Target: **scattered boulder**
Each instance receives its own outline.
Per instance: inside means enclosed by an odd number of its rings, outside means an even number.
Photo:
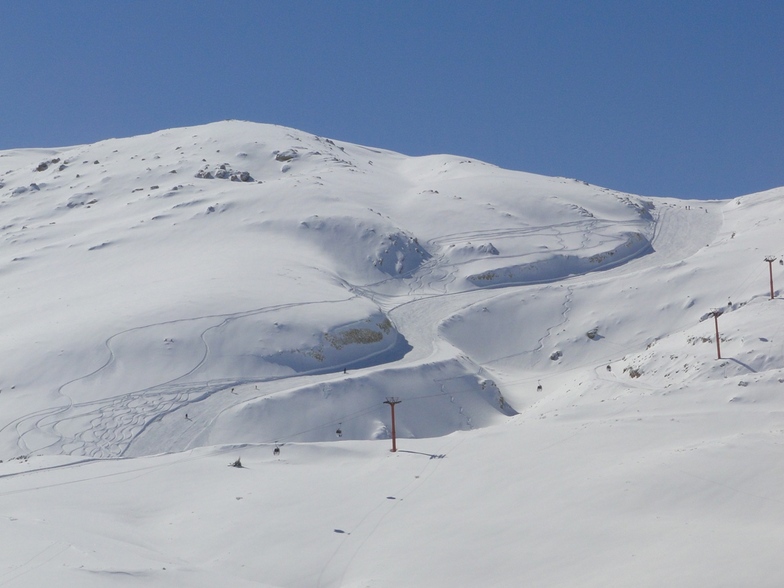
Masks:
[[[499,255],[499,250],[491,243],[487,243],[477,247],[477,251],[480,253],[483,253],[491,255]]]
[[[38,164],[34,171],[38,172],[45,171],[49,166],[60,162],[62,160],[58,157]],[[62,168],[64,166],[61,166],[61,170]]]
[[[642,375],[642,371],[639,369],[635,367],[630,366],[626,366],[623,371],[626,373],[628,373],[629,377],[634,379],[638,378]]]
[[[276,152],[275,159],[280,162],[287,162],[296,159],[299,155],[297,149],[287,149],[289,150],[280,151]]]
[[[232,169],[228,164],[220,164],[214,172],[209,170],[207,166],[200,170],[195,175],[195,177],[201,179],[227,179],[231,181],[242,182],[251,182],[255,181],[254,179],[248,171],[240,171]]]

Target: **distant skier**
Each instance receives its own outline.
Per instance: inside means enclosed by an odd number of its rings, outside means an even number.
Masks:
[[[280,453],[280,449],[279,447],[275,447],[273,451],[273,455],[278,456]]]

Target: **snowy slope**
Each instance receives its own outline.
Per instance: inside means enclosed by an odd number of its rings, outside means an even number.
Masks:
[[[781,575],[780,447],[783,430],[784,354],[778,298],[770,301],[767,256],[784,254],[777,230],[784,212],[781,189],[728,201],[694,202],[629,195],[571,180],[530,175],[455,156],[408,157],[269,125],[229,121],[82,146],[0,152],[0,278],[3,288],[0,376],[0,525],[6,526],[0,585],[277,586],[611,586],[776,585]],[[399,452],[390,454],[390,396],[402,401],[396,408]],[[720,308],[722,359],[717,359],[712,310]],[[224,467],[240,456],[245,468]]]

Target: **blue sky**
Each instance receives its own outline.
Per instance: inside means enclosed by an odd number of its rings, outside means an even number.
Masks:
[[[0,148],[65,146],[232,118],[290,126],[327,137],[413,154],[448,153],[477,158],[506,168],[569,177],[637,194],[694,198],[727,198],[784,185],[784,2],[756,0],[496,1],[491,0],[223,1],[79,1],[9,0],[3,4],[0,43]]]

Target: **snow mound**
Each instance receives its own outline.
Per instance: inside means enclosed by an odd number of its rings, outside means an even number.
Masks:
[[[543,259],[524,264],[497,268],[468,276],[466,280],[480,287],[494,287],[513,284],[533,284],[558,280],[568,277],[611,268],[652,251],[652,246],[645,236],[637,232],[624,234],[624,241],[614,248],[597,252],[590,255],[563,254],[557,253]]]
[[[342,268],[341,273],[355,279],[361,276],[371,276],[373,270],[394,277],[407,276],[413,274],[431,255],[420,245],[417,238],[405,231],[383,222],[346,217],[330,217],[312,216],[300,222],[300,235],[328,252]]]
[[[397,407],[397,436],[401,438],[418,438],[442,436],[455,431],[487,426],[517,413],[506,402],[495,383],[471,373],[458,361],[451,360],[405,369],[386,369],[296,389],[285,393],[244,402],[222,412],[213,422],[208,432],[194,441],[195,445],[220,444],[228,441],[248,443],[334,441],[342,439],[390,439],[389,407],[385,403],[386,398],[395,397],[402,402]]]

